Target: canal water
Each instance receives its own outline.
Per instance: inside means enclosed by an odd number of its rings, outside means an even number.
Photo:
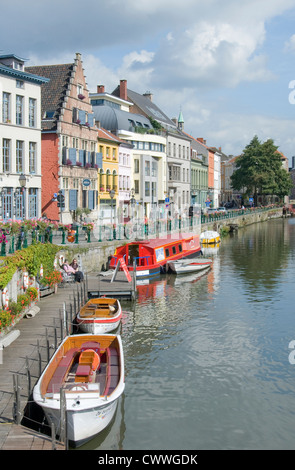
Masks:
[[[295,449],[295,356],[291,341],[295,340],[295,218],[274,220],[246,227],[224,238],[218,248],[204,253],[213,259],[213,268],[202,275],[165,275],[149,284],[143,284],[138,287],[138,298],[132,309],[130,303],[122,304],[125,311],[121,332],[124,347],[126,385],[124,395],[120,400],[115,418],[110,427],[81,449],[115,450],[284,449]]]

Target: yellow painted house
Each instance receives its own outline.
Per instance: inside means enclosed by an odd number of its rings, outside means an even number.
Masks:
[[[100,218],[107,222],[116,215],[118,204],[119,189],[118,185],[119,171],[119,147],[122,142],[117,136],[100,127],[98,130],[98,151],[102,156],[102,169],[99,170],[98,175],[98,213]]]

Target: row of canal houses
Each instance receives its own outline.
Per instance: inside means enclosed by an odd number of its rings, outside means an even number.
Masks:
[[[77,53],[73,63],[66,64],[25,67],[25,60],[15,55],[0,55],[0,105],[2,111],[0,121],[1,155],[0,166],[0,216],[3,220],[31,218],[43,216],[67,224],[83,218],[105,222],[111,220],[128,221],[130,217],[158,217],[179,214],[187,214],[189,206],[199,203],[203,208],[210,199],[212,207],[218,207],[220,203],[233,199],[229,176],[234,167],[234,159],[222,153],[220,148],[208,147],[204,139],[191,136],[185,132],[183,116],[180,111],[178,119],[170,119],[154,104],[152,95],[148,92],[142,95],[128,89],[126,80],[121,80],[117,88],[110,93],[106,92],[104,85],[98,85],[96,92],[90,92],[87,85],[81,55]]]

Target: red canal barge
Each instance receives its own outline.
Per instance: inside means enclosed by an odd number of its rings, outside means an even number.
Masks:
[[[201,249],[198,235],[188,234],[173,235],[167,238],[161,238],[131,242],[116,248],[115,252],[110,261],[110,269],[116,268],[118,261],[123,258],[129,271],[133,271],[135,263],[136,273],[136,278],[144,278],[154,276],[168,271],[168,261],[176,260],[184,258],[191,257],[201,254]]]

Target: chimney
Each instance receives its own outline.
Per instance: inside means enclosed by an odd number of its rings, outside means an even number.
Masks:
[[[97,93],[105,93],[105,86],[103,85],[98,85],[97,88]]]
[[[152,96],[153,96],[151,92],[149,91],[148,91],[144,93],[143,96],[148,98],[148,100],[149,98],[151,102],[152,100]]]
[[[127,80],[120,80],[120,98],[127,101]]]

